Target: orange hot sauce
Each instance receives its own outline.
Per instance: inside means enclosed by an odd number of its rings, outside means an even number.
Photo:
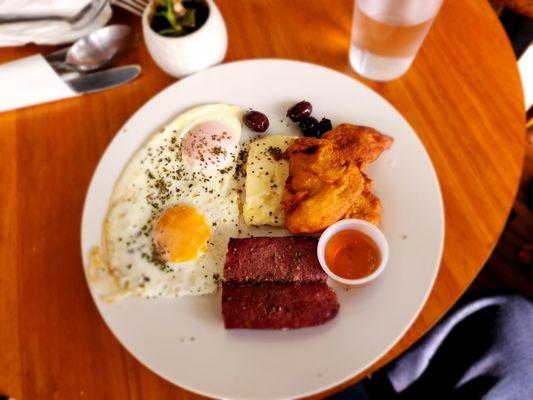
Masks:
[[[325,260],[329,269],[335,274],[346,279],[361,279],[373,273],[378,267],[381,262],[381,255],[379,249],[372,239],[365,234],[355,230],[345,230],[337,233],[331,237],[326,246],[325,251]]]

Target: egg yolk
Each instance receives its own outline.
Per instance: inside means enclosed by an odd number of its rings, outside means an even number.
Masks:
[[[183,262],[192,260],[196,258],[207,249],[207,242],[210,236],[210,230],[205,218],[196,208],[186,205],[178,205],[165,210],[156,221],[153,228],[153,241],[160,256],[164,261],[173,262]]]
[[[183,139],[182,150],[186,160],[193,169],[200,170],[211,167],[217,167],[225,163],[230,158],[232,154],[237,152],[239,139],[227,124],[219,122],[205,122],[196,126],[189,131]]]

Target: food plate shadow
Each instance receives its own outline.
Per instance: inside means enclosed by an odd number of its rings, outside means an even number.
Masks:
[[[233,341],[243,343],[285,343],[296,342],[320,336],[325,334],[329,331],[335,331],[337,328],[338,318],[336,318],[326,324],[317,327],[303,328],[295,330],[250,330],[238,329],[226,331],[226,339],[229,341]]]

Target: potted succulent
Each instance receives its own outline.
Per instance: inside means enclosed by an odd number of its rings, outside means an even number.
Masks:
[[[213,0],[153,0],[146,9],[143,15],[143,33],[146,45],[152,57],[159,67],[169,74],[176,77],[182,77],[214,65],[222,61],[225,55],[227,47],[227,34],[224,21],[218,9]]]

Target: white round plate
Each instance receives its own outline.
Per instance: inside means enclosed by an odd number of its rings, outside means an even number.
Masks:
[[[390,257],[387,269],[380,278],[368,286],[347,291],[335,286],[341,307],[337,318],[322,326],[291,331],[228,331],[224,329],[220,308],[220,295],[148,300],[130,298],[106,305],[93,293],[94,301],[107,324],[118,339],[138,360],[156,373],[179,386],[212,397],[238,399],[273,399],[301,397],[321,391],[343,382],[368,367],[394,345],[412,323],[429,295],[440,264],[444,235],[443,205],[438,181],[430,159],[419,139],[406,120],[385,100],[366,86],[342,74],[316,65],[284,60],[251,60],[226,64],[199,73],[175,83],[154,97],[135,113],[118,133],[105,152],[95,172],[87,194],[83,215],[81,236],[83,259],[86,267],[90,247],[99,244],[101,229],[115,181],[130,158],[145,140],[177,115],[191,107],[207,103],[229,103],[259,110],[268,115],[271,123],[269,133],[298,133],[293,124],[287,126],[285,112],[289,106],[303,99],[313,102],[315,117],[329,117],[335,125],[344,122],[370,126],[395,138],[393,146],[365,171],[374,181],[374,191],[382,200],[382,228],[390,244]]]

